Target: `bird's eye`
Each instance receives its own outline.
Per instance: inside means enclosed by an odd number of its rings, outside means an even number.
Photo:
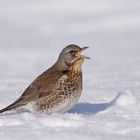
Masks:
[[[73,50],[69,52],[70,54],[75,55],[76,52]]]

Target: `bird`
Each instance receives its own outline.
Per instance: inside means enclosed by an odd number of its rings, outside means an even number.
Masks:
[[[63,49],[58,58],[55,64],[53,65],[47,70],[40,75],[28,86],[20,97],[13,103],[3,109],[0,110],[0,114],[1,113],[9,111],[13,111],[13,110],[26,108],[30,110],[31,111],[40,112],[44,112],[48,114],[53,113],[64,113],[68,111],[77,104],[82,92],[83,86],[82,65],[85,59],[89,59],[91,58],[80,53],[90,47],[78,47],[80,46],[74,44],[70,44]]]

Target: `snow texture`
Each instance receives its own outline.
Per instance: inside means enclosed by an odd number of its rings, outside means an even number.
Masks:
[[[85,62],[83,66],[84,84],[83,94],[76,106],[68,112],[63,114],[51,114],[51,115],[35,113],[31,113],[25,110],[14,112],[9,112],[0,115],[0,140],[72,140],[121,140],[140,140],[140,51],[140,0],[63,0],[5,0],[0,0],[0,98],[0,108],[7,106],[18,98],[29,84],[41,73],[52,65],[56,60],[61,50],[67,45],[73,43],[82,46],[88,46],[91,48],[84,53],[93,58]]]

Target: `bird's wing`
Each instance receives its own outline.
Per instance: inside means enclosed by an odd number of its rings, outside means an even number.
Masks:
[[[64,74],[59,71],[51,69],[48,70],[42,74],[37,78],[33,81],[33,82],[24,92],[14,103],[1,110],[0,109],[0,113],[5,112],[5,111],[14,109],[21,106],[25,105],[30,102],[34,101],[38,99],[51,94],[52,89],[56,86],[57,82],[63,75]]]

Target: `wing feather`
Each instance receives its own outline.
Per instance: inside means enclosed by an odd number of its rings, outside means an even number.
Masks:
[[[59,71],[58,71],[52,67],[51,69],[50,67],[50,69],[46,71],[33,81],[31,84],[17,100],[13,103],[5,108],[1,110],[0,109],[0,113],[2,113],[9,110],[12,110],[18,107],[25,105],[30,102],[34,101],[45,96],[47,96],[51,94],[52,93],[51,91],[57,83],[57,82],[63,75],[64,74]]]

